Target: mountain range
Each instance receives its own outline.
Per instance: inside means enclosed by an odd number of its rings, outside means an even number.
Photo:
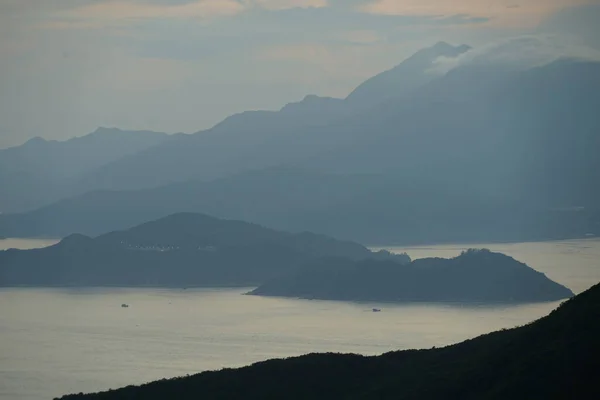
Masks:
[[[164,133],[145,131],[124,131],[114,128],[99,128],[91,134],[62,142],[53,140],[49,141],[39,137],[34,138],[20,146],[0,150],[0,185],[3,189],[0,195],[0,213],[10,212],[23,211],[63,198],[73,192],[80,178],[90,172],[124,157],[165,142],[172,137]]]
[[[225,218],[242,219],[289,231],[309,230],[368,243],[412,243],[485,240],[529,240],[586,236],[600,233],[600,190],[595,183],[600,179],[600,116],[595,109],[600,102],[600,63],[580,60],[560,60],[533,68],[505,69],[500,67],[464,64],[442,75],[433,68],[440,57],[459,57],[471,48],[442,43],[420,51],[396,67],[364,82],[344,100],[311,96],[276,111],[256,111],[233,115],[209,130],[190,135],[180,135],[84,173],[69,190],[77,195],[21,213],[0,216],[0,236],[63,236],[73,232],[96,235],[181,211],[201,212]]]
[[[430,48],[421,50],[398,66],[371,78],[359,86],[345,99],[324,98],[316,96],[307,96],[300,102],[286,105],[279,111],[251,111],[230,116],[214,127],[141,152],[134,157],[127,157],[94,172],[86,178],[89,188],[101,188],[118,190],[153,187],[194,178],[208,180],[218,178],[252,169],[258,169],[295,161],[301,161],[318,154],[339,148],[345,143],[353,143],[356,137],[364,135],[364,130],[347,121],[354,121],[391,98],[409,95],[417,88],[435,79],[428,71],[437,58],[457,56],[469,49],[465,46],[455,47],[442,42]]]

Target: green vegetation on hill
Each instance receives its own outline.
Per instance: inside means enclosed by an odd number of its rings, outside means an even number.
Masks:
[[[485,335],[454,345],[437,349],[393,352],[374,357],[346,354],[314,354],[282,360],[270,360],[242,368],[200,373],[193,376],[158,381],[137,387],[133,386],[96,394],[63,396],[62,400],[200,399],[346,399],[465,400],[600,399],[600,386],[596,383],[600,366],[600,284],[567,301],[549,315],[528,325]]]

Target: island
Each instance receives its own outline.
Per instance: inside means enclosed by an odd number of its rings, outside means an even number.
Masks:
[[[311,354],[299,357],[261,362],[242,368],[205,372],[181,378],[165,379],[139,386],[130,386],[100,393],[65,395],[61,400],[207,399],[242,399],[247,400],[280,399],[339,399],[356,400],[379,399],[428,400],[462,399],[467,400],[591,399],[598,398],[597,372],[600,368],[600,284],[565,302],[549,315],[525,326],[487,334],[461,343],[441,348],[392,352],[377,356],[364,356],[352,354]]]
[[[281,232],[243,221],[225,220],[202,214],[190,213],[178,213],[158,220],[142,224],[127,230],[108,233],[94,238],[78,234],[69,235],[56,245],[40,249],[0,251],[0,286],[152,286],[156,287],[257,286],[287,271],[323,257],[338,257],[348,260],[374,259],[381,260],[393,260],[398,263],[411,262],[407,255],[395,255],[385,251],[373,252],[358,243],[337,240],[330,237],[306,232],[300,233]]]
[[[247,294],[328,300],[395,302],[522,302],[554,301],[574,296],[570,290],[511,257],[486,250],[469,250],[452,259],[430,258],[412,261],[407,254],[393,254],[384,250],[375,252],[362,245],[308,232],[296,233],[281,232],[243,221],[225,220],[202,214],[178,213],[125,230],[108,233],[94,238],[78,234],[70,235],[55,245],[41,249],[0,251],[0,286],[32,286],[215,287],[257,287]]]
[[[484,249],[480,250],[471,249],[454,258],[449,259],[437,258],[419,259],[406,264],[397,263],[392,260],[352,260],[340,258],[324,258],[310,262],[308,265],[271,280],[249,293],[253,295],[332,300],[358,301],[407,302],[504,302],[517,303],[561,300],[573,296],[573,292],[526,265],[506,255]]]

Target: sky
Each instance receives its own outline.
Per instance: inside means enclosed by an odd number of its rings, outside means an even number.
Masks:
[[[551,52],[594,48],[600,50],[600,0],[196,0],[0,0],[0,148],[20,144],[35,136],[61,140],[91,132],[100,126],[191,133],[208,128],[232,113],[258,109],[277,109],[308,94],[343,97],[366,78],[394,66],[419,49],[443,40],[457,45],[463,43],[498,53],[521,37],[536,38],[535,42]],[[560,35],[563,39],[548,46],[548,35]]]

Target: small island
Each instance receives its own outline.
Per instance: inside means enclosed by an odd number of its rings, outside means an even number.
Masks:
[[[339,258],[325,258],[310,263],[302,268],[265,283],[248,294],[252,295],[352,301],[411,302],[499,302],[518,303],[552,301],[569,298],[574,295],[571,290],[549,279],[545,275],[510,257],[484,249],[464,251],[460,256],[451,259],[433,258],[419,259],[407,264],[400,264],[390,260],[361,260],[355,261]]]

